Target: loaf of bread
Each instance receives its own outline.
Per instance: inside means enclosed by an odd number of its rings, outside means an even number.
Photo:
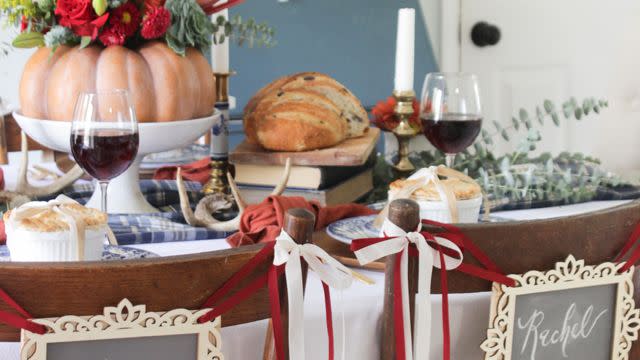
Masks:
[[[259,144],[266,149],[276,151],[306,151],[334,146],[348,138],[362,136],[369,127],[368,115],[358,99],[340,83],[326,75],[314,72],[306,72],[280,78],[259,90],[246,105],[244,113],[244,130],[249,142]]]

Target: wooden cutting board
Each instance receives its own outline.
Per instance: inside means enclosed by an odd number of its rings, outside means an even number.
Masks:
[[[330,148],[304,152],[274,152],[266,150],[258,145],[250,144],[245,140],[230,154],[230,163],[284,165],[287,158],[291,158],[292,165],[305,166],[358,166],[364,164],[373,150],[380,136],[380,129],[371,127],[363,137],[349,139],[338,145]]]

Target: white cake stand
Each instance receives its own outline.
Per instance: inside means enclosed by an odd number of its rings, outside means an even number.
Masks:
[[[182,147],[192,143],[209,130],[221,114],[216,110],[215,114],[209,117],[191,120],[139,124],[139,136],[140,142],[137,157],[128,170],[118,177],[111,180],[108,190],[108,213],[149,213],[160,211],[148,203],[140,191],[139,182],[139,172],[140,164],[144,156],[153,153],[160,152]],[[71,122],[35,119],[23,116],[19,112],[14,112],[13,116],[25,133],[39,143],[48,148],[62,152],[70,153],[70,142]],[[100,209],[100,191],[98,186],[87,204],[88,207]]]

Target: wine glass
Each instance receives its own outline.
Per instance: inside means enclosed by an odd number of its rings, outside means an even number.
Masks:
[[[474,142],[481,129],[482,121],[482,112],[477,78],[474,74],[464,73],[429,73],[425,79],[421,98],[420,117],[424,134],[433,146],[445,153],[446,166],[451,168],[454,163],[456,154],[463,151]]]
[[[116,89],[94,92],[84,92],[79,95],[75,106],[70,138],[72,154],[75,160],[85,172],[97,180],[101,189],[101,210],[107,213],[107,188],[110,180],[118,176],[127,170],[137,156],[139,142],[138,125],[134,109],[131,103],[128,91],[123,89]]]

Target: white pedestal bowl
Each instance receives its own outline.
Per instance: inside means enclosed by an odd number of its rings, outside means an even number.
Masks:
[[[108,190],[108,212],[120,214],[125,213],[147,213],[158,212],[158,210],[149,204],[141,193],[139,185],[139,172],[140,164],[144,156],[153,153],[160,152],[182,147],[192,143],[209,130],[221,114],[216,110],[215,114],[209,117],[190,120],[139,124],[139,138],[140,142],[137,157],[128,170],[110,182]],[[34,140],[46,147],[57,151],[70,153],[70,142],[71,122],[35,119],[22,116],[19,112],[14,112],[13,116],[24,132]],[[88,207],[100,209],[100,189],[97,187],[87,205]]]

